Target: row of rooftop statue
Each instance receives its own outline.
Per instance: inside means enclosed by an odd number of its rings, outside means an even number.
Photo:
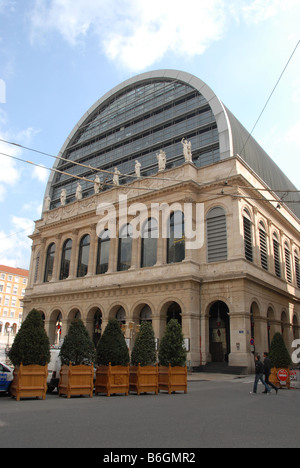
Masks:
[[[186,162],[192,162],[192,146],[191,142],[183,138],[181,142],[183,146],[183,154]],[[166,155],[165,151],[161,150],[156,155],[158,162],[158,172],[163,172],[166,168]],[[103,186],[98,175],[96,175],[94,182],[94,190],[95,194],[99,193],[103,190]],[[118,169],[119,168],[115,168],[113,176],[113,186],[119,187],[120,183],[120,176],[122,175]],[[80,183],[78,183],[75,195],[76,200],[80,200],[83,198],[82,187]],[[135,176],[139,179],[141,176],[141,168],[142,166],[140,162],[136,160],[135,163]],[[67,193],[65,189],[62,189],[60,197],[61,206],[65,206],[67,201]],[[51,201],[50,197],[47,197],[45,203],[45,211],[48,211],[50,208]]]

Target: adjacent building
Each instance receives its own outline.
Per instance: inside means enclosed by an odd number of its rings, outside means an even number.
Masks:
[[[0,265],[0,348],[3,350],[12,343],[17,332],[18,332],[22,322],[23,310],[23,300],[28,281],[29,271],[24,269],[14,268],[8,266]]]
[[[44,316],[46,329],[52,345],[65,335],[72,320],[78,316],[83,320],[96,344],[109,319],[117,317],[131,348],[140,323],[146,319],[152,322],[158,344],[169,320],[176,317],[181,322],[190,365],[195,367],[221,361],[224,365],[253,369],[253,352],[268,351],[273,334],[281,331],[288,347],[292,349],[293,340],[300,337],[300,194],[290,181],[208,86],[198,78],[187,73],[170,70],[160,70],[136,76],[115,88],[98,101],[81,119],[69,136],[56,160],[46,189],[42,218],[35,223],[29,281],[24,301],[26,314],[34,307]]]

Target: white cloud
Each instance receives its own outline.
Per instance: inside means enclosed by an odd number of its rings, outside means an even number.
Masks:
[[[34,223],[30,219],[13,216],[11,218],[11,228],[9,233],[0,230],[0,263],[9,266],[25,268],[29,268],[31,249],[31,240],[27,237],[34,231]]]
[[[300,119],[292,128],[288,130],[286,134],[285,139],[287,143],[291,143],[297,145],[299,148],[300,144],[300,137],[299,139],[300,131]]]
[[[246,21],[248,22],[259,23],[266,20],[278,15],[282,15],[285,11],[292,10],[299,7],[299,0],[284,0],[286,1],[278,0],[255,0],[246,5],[242,8],[242,12]]]
[[[33,177],[37,179],[38,181],[43,183],[47,182],[47,181],[49,177],[49,171],[41,165],[39,166],[34,166],[33,172],[32,173]]]
[[[153,64],[164,57],[168,51],[183,57],[189,57],[203,54],[212,43],[221,39],[227,30],[232,19],[252,24],[267,20],[286,11],[299,6],[299,0],[224,0],[163,0],[112,0],[108,2],[103,0],[36,0],[34,9],[29,13],[32,27],[31,34],[32,41],[40,41],[44,34],[51,31],[58,31],[64,39],[72,46],[81,45],[90,33],[97,36],[102,50],[108,58],[134,72],[140,71]]]
[[[17,165],[15,160],[9,157],[10,156],[16,157],[20,154],[20,148],[10,146],[5,143],[0,141],[0,160],[1,164],[0,179],[0,202],[2,202],[5,198],[7,187],[15,185],[19,181],[20,177],[20,172],[17,168]],[[0,134],[0,139],[6,139],[6,135]]]
[[[30,127],[19,132],[15,135],[8,131],[0,131],[0,164],[1,168],[0,175],[0,203],[3,202],[6,196],[7,189],[14,186],[20,182],[24,168],[22,167],[22,163],[13,158],[22,158],[22,149],[20,146],[8,144],[4,141],[14,141],[24,145],[29,145],[33,137],[40,131]],[[39,181],[45,182],[45,169],[41,169],[35,174]],[[5,111],[0,114],[0,125],[4,126],[7,125],[7,117]]]

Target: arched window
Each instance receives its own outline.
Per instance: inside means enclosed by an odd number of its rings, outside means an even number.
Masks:
[[[250,215],[248,211],[249,210],[244,209],[243,214],[244,239],[244,243],[245,257],[248,261],[253,262],[253,253],[252,232],[252,223]]]
[[[299,256],[296,250],[295,253],[295,257],[294,255],[295,261],[295,275],[297,287],[300,288],[300,269]]]
[[[126,313],[123,307],[122,308],[121,306],[116,315],[116,320],[119,322],[120,326],[125,325],[126,323]]]
[[[140,324],[144,322],[152,322],[152,311],[150,307],[151,306],[145,305],[142,310],[140,314]]]
[[[132,226],[129,224],[121,228],[119,241],[118,260],[118,271],[126,271],[131,268],[132,248],[132,238],[133,234],[132,230]]]
[[[81,240],[79,250],[78,264],[77,273],[77,277],[83,277],[87,275],[88,271],[89,254],[90,244],[90,237],[89,235],[85,235]]]
[[[60,280],[63,280],[68,278],[69,276],[70,266],[72,247],[72,241],[73,240],[70,239],[66,240],[63,246],[62,253],[61,265],[60,274]]]
[[[289,246],[287,242],[285,242],[284,247],[285,258],[286,276],[288,282],[291,283],[292,283],[292,275],[291,260]]]
[[[268,255],[267,240],[267,236],[265,228],[263,222],[259,222],[259,229],[260,247],[261,265],[263,269],[268,270]]]
[[[224,209],[220,207],[217,207],[210,210],[207,216],[207,256],[209,264],[210,263],[228,260],[227,259],[227,230],[226,215]]]
[[[56,247],[55,243],[53,243],[48,247],[47,251],[45,269],[44,282],[50,282],[52,279],[53,272],[54,260],[55,255]]]
[[[99,238],[98,241],[97,263],[96,270],[96,274],[98,275],[107,273],[109,266],[110,241],[111,235],[109,230],[105,230]]]
[[[171,214],[169,222],[168,238],[167,255],[167,263],[169,264],[182,262],[185,258],[185,246],[184,223],[184,215],[181,211],[177,211]]]
[[[273,235],[273,250],[274,260],[275,272],[277,277],[281,278],[281,266],[280,249],[277,235],[275,232]]]
[[[147,220],[142,229],[142,245],[141,266],[142,268],[146,267],[150,267],[154,266],[157,262],[157,249],[158,229],[158,225],[156,219],[152,218]]]

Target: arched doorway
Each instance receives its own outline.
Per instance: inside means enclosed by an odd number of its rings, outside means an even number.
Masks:
[[[101,337],[102,331],[102,313],[100,309],[96,309],[94,314],[93,321],[93,337],[92,335],[93,342],[96,348]]]
[[[59,345],[62,334],[62,320],[63,320],[61,311],[59,310],[54,310],[51,315],[49,322],[49,334],[50,344],[53,345]]]
[[[212,357],[212,362],[228,362],[229,355],[231,351],[230,346],[230,325],[229,310],[226,304],[221,301],[217,301],[210,307],[209,316],[209,332],[210,342],[209,340],[211,359]]]
[[[171,319],[176,319],[182,327],[182,312],[181,308],[179,304],[175,302],[173,302],[169,307],[167,311],[167,324],[169,323]]]

